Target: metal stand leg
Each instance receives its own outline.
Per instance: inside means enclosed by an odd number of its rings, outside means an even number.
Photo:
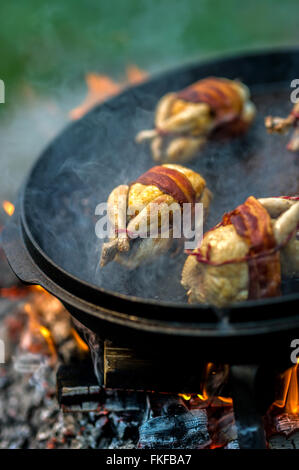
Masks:
[[[256,378],[258,367],[254,365],[242,366],[236,365],[238,366],[231,366],[230,374],[230,378],[235,417],[238,431],[238,435],[239,445],[241,449],[266,449],[266,442],[263,423],[261,414],[258,410],[256,395]]]

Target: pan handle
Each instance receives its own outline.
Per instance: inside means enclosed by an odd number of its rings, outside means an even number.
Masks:
[[[1,233],[1,240],[4,252],[11,268],[18,278],[23,282],[29,284],[40,284],[44,285],[46,279],[42,272],[34,264],[25,246],[21,230],[20,218],[17,209],[12,217],[11,217]]]

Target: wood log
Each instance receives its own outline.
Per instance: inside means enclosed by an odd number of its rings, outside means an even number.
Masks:
[[[289,436],[286,436],[282,434],[278,434],[270,437],[269,440],[269,448],[272,449],[299,449],[299,432],[295,432]]]
[[[104,344],[104,386],[109,389],[117,389],[141,391],[155,391],[168,393],[203,394],[203,385],[208,386],[209,393],[216,395],[220,394],[225,397],[229,397],[229,390],[225,384],[227,373],[227,366],[214,367],[210,372],[209,377],[206,377],[206,362],[188,356],[188,352],[181,351],[174,357],[167,354],[167,348],[163,356],[157,355],[154,350],[154,346],[151,354],[138,351],[106,340]]]
[[[205,364],[198,361],[195,368],[194,362],[188,360],[188,355],[183,352],[179,358],[170,358],[166,353],[164,357],[153,354],[147,356],[124,346],[117,345],[105,340],[104,349],[104,387],[111,389],[120,389],[142,391],[152,391],[180,393],[201,393],[202,376],[204,372]]]
[[[95,411],[101,401],[101,396],[102,392],[101,388],[98,384],[94,372],[93,365],[90,359],[83,363],[65,366],[65,365],[60,366],[57,372],[56,377],[57,395],[58,401],[64,412],[89,411]]]

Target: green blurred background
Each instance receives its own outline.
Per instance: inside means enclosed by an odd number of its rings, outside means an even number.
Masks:
[[[52,0],[47,2],[42,0],[0,0],[0,49],[1,53],[0,78],[5,81],[6,103],[0,105],[0,199],[13,199],[31,165],[43,148],[70,121],[69,111],[79,105],[86,95],[86,85],[84,77],[88,71],[111,75],[114,80],[125,80],[125,69],[128,64],[135,64],[152,74],[191,60],[201,60],[209,56],[216,56],[238,51],[299,44],[298,14],[299,10],[298,0],[252,0],[246,1],[224,0]]]
[[[1,0],[0,12],[1,22],[0,34],[1,56],[0,78],[6,82],[7,102],[9,106],[11,92],[16,90],[24,82],[29,83],[38,90],[54,92],[62,84],[70,88],[78,83],[86,71],[108,72],[117,75],[122,73],[126,64],[134,63],[141,67],[154,72],[194,58],[202,58],[209,55],[254,48],[273,47],[298,43],[299,37],[298,17],[299,7],[298,0],[252,0],[248,1],[222,0],[54,0],[47,2],[40,0]]]

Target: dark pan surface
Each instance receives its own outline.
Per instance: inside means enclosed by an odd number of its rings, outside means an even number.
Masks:
[[[185,258],[184,254],[175,258],[165,256],[133,272],[113,262],[101,271],[98,264],[102,241],[96,238],[94,229],[97,218],[94,213],[97,204],[106,201],[108,194],[118,184],[130,182],[153,165],[148,145],[135,145],[134,138],[139,129],[152,127],[155,106],[159,98],[166,92],[180,89],[201,78],[211,75],[239,78],[250,87],[253,99],[258,109],[258,116],[250,131],[245,137],[231,141],[211,142],[200,156],[187,165],[199,172],[205,177],[214,197],[206,229],[220,221],[223,212],[234,208],[252,194],[258,197],[299,193],[299,157],[285,150],[286,138],[267,135],[262,122],[266,114],[286,114],[290,109],[290,83],[299,68],[299,53],[293,52],[268,54],[229,59],[187,67],[168,73],[141,86],[132,89],[96,108],[82,119],[70,125],[43,154],[33,169],[24,192],[23,218],[29,234],[43,252],[60,267],[91,286],[124,295],[184,305],[186,301],[185,293],[180,284],[180,274]],[[298,281],[284,284],[284,298],[298,294]]]

